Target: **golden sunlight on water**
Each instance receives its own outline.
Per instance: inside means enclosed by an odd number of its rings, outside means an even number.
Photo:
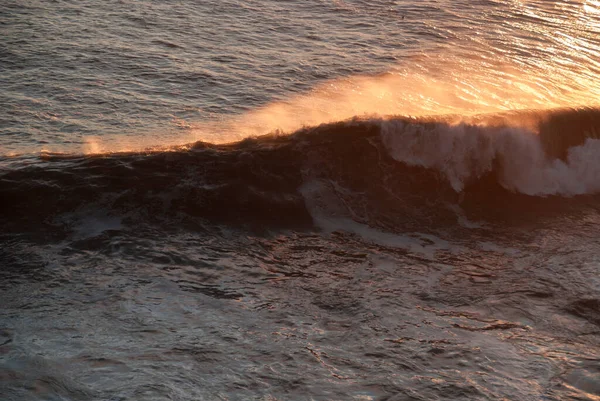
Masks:
[[[171,138],[166,141],[158,135],[153,138],[122,138],[104,144],[101,137],[88,137],[83,151],[87,154],[145,149],[150,142],[156,149],[199,141],[225,143],[274,132],[289,134],[301,128],[358,117],[375,117],[396,115],[417,117],[449,114],[468,117],[477,114],[516,110],[539,109],[598,105],[600,97],[599,85],[588,77],[571,74],[544,75],[555,72],[549,68],[538,71],[520,71],[514,66],[499,67],[488,62],[478,64],[450,58],[440,58],[432,67],[430,58],[424,57],[405,70],[374,77],[359,76],[330,81],[306,93],[235,117],[214,121],[196,123],[175,141]],[[441,74],[435,75],[428,72],[437,68]]]
[[[449,58],[434,60],[424,57],[405,70],[374,77],[351,77],[329,82],[306,94],[272,104],[238,117],[223,121],[196,124],[192,131],[193,139],[214,142],[226,142],[277,131],[289,134],[303,127],[344,120],[357,116],[361,117],[399,115],[413,117],[451,114],[464,116],[513,110],[546,109],[561,107],[590,106],[598,104],[600,93],[597,83],[587,77],[566,73],[547,76],[546,74],[556,72],[549,68],[540,71],[520,70],[513,66],[499,67],[488,62],[475,63]],[[439,74],[428,73],[438,69]]]
[[[586,0],[584,5],[584,9],[586,13],[590,14],[590,17],[594,17],[600,16],[600,1],[596,0]],[[595,21],[596,23],[596,27],[600,27],[600,19],[599,19]]]
[[[407,57],[387,73],[376,76],[352,76],[328,81],[303,94],[270,104],[238,116],[222,116],[218,119],[198,122],[185,121],[186,130],[179,136],[166,139],[161,134],[122,138],[108,142],[99,137],[88,137],[83,149],[86,154],[93,153],[147,149],[148,143],[157,149],[199,141],[225,143],[274,132],[289,134],[301,128],[358,117],[383,116],[427,116],[442,115],[471,116],[477,114],[519,110],[585,106],[596,106],[600,104],[600,85],[596,77],[600,69],[600,1],[588,0],[581,4],[515,0],[509,11],[521,16],[500,26],[492,35],[485,36],[485,24],[476,28],[482,31],[468,32],[457,43],[451,42],[442,46],[439,52]]]

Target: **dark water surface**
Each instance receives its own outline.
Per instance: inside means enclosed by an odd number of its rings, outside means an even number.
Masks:
[[[600,4],[596,1],[226,1],[91,1],[4,1],[0,6],[0,382],[1,400],[600,400],[600,138]],[[269,133],[227,145],[223,142]]]

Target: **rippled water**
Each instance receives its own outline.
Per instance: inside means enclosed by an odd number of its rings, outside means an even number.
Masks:
[[[3,154],[42,151],[95,151],[90,141],[112,142],[110,149],[177,143],[200,139],[211,140],[239,139],[247,133],[248,125],[259,125],[250,133],[261,134],[280,127],[289,131],[301,126],[373,112],[393,114],[440,114],[444,112],[490,111],[534,107],[599,104],[600,86],[596,78],[600,71],[600,5],[595,1],[424,1],[334,1],[312,0],[299,2],[261,1],[179,2],[168,3],[148,1],[4,2],[2,14],[1,75],[0,148]],[[272,107],[258,122],[243,120],[240,125],[210,126],[270,104],[288,106],[283,117]],[[390,74],[386,80],[356,81],[356,76]]]
[[[10,400],[597,400],[600,396],[600,12],[599,1],[386,1],[382,0],[232,1],[31,1],[3,1],[0,13],[0,398]],[[219,144],[269,132],[275,134],[228,144]]]

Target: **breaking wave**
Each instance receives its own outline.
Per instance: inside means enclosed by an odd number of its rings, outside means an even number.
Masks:
[[[466,183],[493,171],[501,185],[509,190],[529,195],[578,195],[600,191],[600,111],[588,108],[547,112],[512,113],[503,115],[479,116],[458,124],[450,124],[446,122],[393,119],[380,122],[383,141],[393,158],[403,163],[436,169],[445,175],[456,191],[462,191]]]
[[[583,108],[567,110],[518,112],[462,118],[454,116],[420,119],[396,117],[351,120],[304,129],[290,135],[268,135],[225,145],[216,145],[199,142],[188,147],[166,151],[108,154],[87,156],[67,155],[46,155],[35,163],[14,161],[0,173],[0,191],[3,195],[0,218],[7,232],[21,230],[25,225],[38,231],[40,227],[73,229],[84,216],[99,215],[122,216],[125,223],[156,221],[167,224],[195,224],[206,221],[250,225],[313,225],[316,213],[394,229],[455,224],[466,216],[470,219],[502,218],[518,209],[525,214],[559,213],[577,203],[576,195],[591,195],[600,192],[600,109]]]

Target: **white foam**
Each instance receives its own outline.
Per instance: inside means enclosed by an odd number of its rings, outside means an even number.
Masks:
[[[93,210],[90,208],[84,208],[84,209],[62,215],[57,218],[58,221],[70,227],[74,235],[74,238],[78,240],[86,239],[95,237],[106,231],[113,230],[119,230],[123,229],[122,221],[122,217],[112,216],[105,211],[100,209],[98,210]]]
[[[600,139],[587,139],[583,145],[569,149],[567,162],[558,159],[548,160],[538,135],[524,129],[506,127],[502,128],[495,128],[462,124],[451,126],[444,124],[428,124],[409,123],[399,120],[381,120],[381,133],[384,144],[393,158],[406,164],[436,169],[443,173],[457,192],[461,192],[468,181],[479,177],[497,167],[498,181],[507,189],[529,195],[550,195],[554,194],[568,196],[600,192]]]
[[[505,247],[492,242],[483,241],[485,242],[478,242],[477,245],[481,250],[486,251],[504,254],[510,256],[515,256],[522,252],[518,249],[510,247]]]
[[[421,233],[400,234],[382,231],[360,223],[347,216],[339,206],[324,183],[317,180],[313,180],[304,184],[300,189],[305,199],[306,205],[315,225],[327,233],[338,231],[354,234],[366,242],[391,248],[404,249],[412,253],[417,253],[424,257],[433,260],[437,251],[449,251],[456,254],[464,249],[460,246],[455,245],[433,235]]]
[[[74,228],[77,237],[81,239],[91,238],[99,235],[106,231],[113,230],[119,230],[123,229],[121,217],[112,216],[88,216],[81,220]]]

